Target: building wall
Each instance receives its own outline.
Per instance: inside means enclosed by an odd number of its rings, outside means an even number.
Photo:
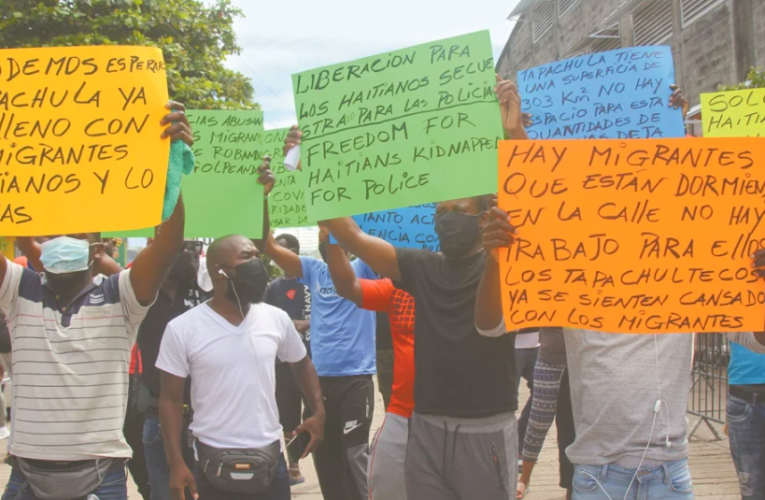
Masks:
[[[675,37],[674,47],[676,74],[679,78],[679,83],[693,105],[699,103],[699,94],[716,89],[721,84],[732,84],[737,82],[735,50],[733,34],[733,21],[730,3],[724,3],[713,11],[694,21]]]
[[[683,26],[681,18],[680,0],[668,0],[672,6],[673,34],[661,43],[672,46],[675,60],[677,82],[684,90],[692,104],[698,104],[700,93],[712,91],[722,84],[739,83],[750,66],[765,66],[765,0],[726,0],[702,16]],[[514,78],[517,71],[572,56],[582,52],[587,53],[593,51],[591,34],[613,22],[620,22],[621,42],[623,46],[633,45],[634,35],[632,17],[635,8],[639,8],[642,2],[635,2],[632,10],[621,13],[605,22],[621,5],[628,3],[623,0],[579,0],[562,16],[558,15],[559,0],[550,0],[555,5],[552,28],[537,42],[533,43],[532,18],[530,13],[522,14],[497,64],[497,72],[504,77]],[[734,12],[734,1],[739,10]]]

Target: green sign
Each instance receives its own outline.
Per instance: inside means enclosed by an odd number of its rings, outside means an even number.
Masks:
[[[285,157],[281,148],[278,152],[273,152],[271,167],[276,177],[275,185],[269,197],[269,215],[272,228],[281,228],[314,226],[316,223],[309,223],[305,202],[303,183],[301,178],[303,174],[301,170],[288,171],[284,165]],[[266,134],[275,134],[282,145],[289,128],[266,131]]]
[[[314,221],[491,193],[497,190],[497,141],[503,136],[499,106],[493,90],[496,83],[489,31],[482,31],[293,75],[293,90],[303,137],[301,146],[302,178],[309,218]]]
[[[192,110],[186,112],[194,134],[195,169],[191,174],[182,178],[182,190],[185,207],[185,238],[216,238],[230,234],[241,234],[258,239],[262,236],[263,200],[263,188],[257,181],[259,168],[263,155],[281,154],[284,134],[279,138],[263,131],[263,111],[208,111]],[[154,237],[154,227],[132,231],[103,233],[103,237]]]
[[[185,236],[189,238],[216,238],[230,234],[240,234],[257,239],[262,236],[263,199],[263,187],[256,181],[263,154],[272,154],[272,149],[281,149],[281,144],[275,145],[267,144],[264,137],[262,111],[188,111],[187,115],[193,129],[195,142],[193,147],[196,160],[194,171],[183,178],[182,185],[186,213]]]

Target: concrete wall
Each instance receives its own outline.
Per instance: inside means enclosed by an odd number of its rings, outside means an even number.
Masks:
[[[699,103],[699,94],[713,90],[719,85],[740,82],[750,66],[765,66],[765,0],[726,0],[709,12],[683,27],[680,16],[680,0],[671,0],[673,7],[673,36],[664,43],[672,46],[675,59],[677,81],[693,104]],[[556,6],[552,28],[537,42],[533,44],[531,14],[521,16],[496,66],[500,75],[514,78],[517,71],[564,58],[577,52],[578,47],[587,46],[592,40],[590,36],[625,0],[580,0],[560,18],[557,11],[557,0],[553,0]],[[613,20],[621,20],[621,38],[624,46],[630,45],[633,39],[631,11]]]
[[[736,73],[736,64],[731,6],[727,1],[711,12],[694,21],[675,37],[676,73],[684,91],[693,105],[699,104],[699,94],[716,89],[721,84],[731,84],[737,82]]]

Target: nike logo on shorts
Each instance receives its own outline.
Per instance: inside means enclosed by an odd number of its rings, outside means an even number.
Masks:
[[[344,432],[343,430],[345,436],[357,428],[361,427],[363,424],[358,422],[357,420],[353,420],[355,421],[350,421],[345,423]]]

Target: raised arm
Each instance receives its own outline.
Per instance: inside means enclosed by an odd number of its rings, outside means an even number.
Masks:
[[[275,183],[275,176],[270,168],[271,157],[265,155],[258,170],[259,174],[258,182],[263,185],[264,189],[263,226],[263,238],[253,240],[257,248],[268,256],[289,275],[299,277],[303,277],[302,263],[299,256],[293,252],[278,245],[270,231],[270,219],[269,212],[268,197]]]
[[[30,265],[38,272],[43,272],[44,268],[40,259],[42,252],[40,244],[32,237],[18,237],[16,241],[21,252],[27,259]]]
[[[139,303],[145,306],[152,303],[170,271],[183,246],[183,236],[185,220],[185,214],[182,196],[180,195],[174,211],[168,220],[160,226],[156,233],[153,243],[140,252],[133,263],[130,275],[131,283]],[[167,106],[172,112],[164,117],[162,123],[168,126],[161,137],[173,140],[182,140],[191,146],[193,142],[193,135],[182,104],[171,102]]]
[[[264,247],[262,251],[267,255],[280,267],[289,275],[294,277],[303,278],[303,273],[302,262],[299,255],[279,245],[275,240],[273,236],[269,233],[266,238]]]
[[[347,217],[322,222],[329,230],[342,247],[358,257],[372,268],[376,273],[396,281],[401,281],[401,276],[395,247],[382,239],[368,235],[361,230],[352,218]]]
[[[499,257],[499,250],[512,244],[515,230],[509,222],[507,213],[495,206],[491,210],[491,216],[490,221],[483,230],[482,238],[484,247],[489,257],[487,261],[477,294],[474,314],[476,327],[480,330],[497,334],[504,333],[503,322],[504,324],[501,296]]]
[[[134,260],[130,273],[131,283],[139,303],[145,306],[150,305],[155,299],[161,287],[173,266],[183,246],[183,235],[185,220],[185,213],[183,201],[181,196],[170,219],[161,225],[152,244],[142,250]]]
[[[355,303],[357,306],[362,307],[363,301],[363,294],[361,284],[352,267],[346,253],[340,245],[330,243],[327,247],[327,263],[334,286],[338,295]]]

